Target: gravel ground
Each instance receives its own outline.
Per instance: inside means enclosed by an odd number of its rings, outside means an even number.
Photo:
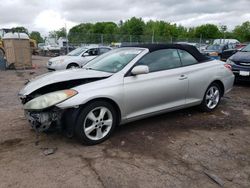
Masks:
[[[36,146],[36,134],[29,126],[24,117],[22,107],[17,97],[18,91],[28,79],[46,72],[45,63],[49,58],[34,56],[33,61],[36,69],[28,70],[10,71],[0,72],[0,187],[101,187],[141,187],[145,188],[160,187],[183,187],[206,188],[219,187],[219,183],[226,187],[234,188],[245,187],[250,187],[250,142],[249,138],[250,132],[250,84],[239,84],[235,86],[231,93],[223,98],[220,106],[213,113],[201,113],[195,108],[191,108],[150,118],[132,123],[119,127],[111,138],[102,144],[95,146],[83,146],[73,139],[69,139],[60,133],[44,134],[39,135],[39,142]],[[57,148],[54,154],[45,156],[44,152],[48,148]]]

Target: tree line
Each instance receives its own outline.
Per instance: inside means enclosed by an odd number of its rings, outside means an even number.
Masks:
[[[119,42],[120,40],[129,42],[130,40],[135,41],[141,42],[158,40],[164,42],[164,39],[168,39],[172,38],[179,39],[184,39],[201,38],[205,39],[228,38],[233,38],[237,39],[242,42],[250,41],[250,21],[247,21],[235,27],[232,31],[228,31],[227,26],[223,25],[219,26],[212,24],[205,24],[195,27],[188,28],[181,25],[173,24],[162,20],[156,21],[151,20],[147,22],[144,21],[140,18],[133,17],[125,21],[121,21],[117,24],[113,22],[82,23],[77,25],[73,27],[69,30],[68,35],[69,42],[73,43],[84,42],[89,43],[112,42]],[[30,34],[27,29],[23,27],[17,27],[12,30],[29,34],[30,38],[35,39],[38,43],[44,40],[41,35],[38,31],[32,31]],[[53,37],[57,38],[62,37],[66,37],[66,28],[61,28],[61,29],[49,32],[49,37]]]

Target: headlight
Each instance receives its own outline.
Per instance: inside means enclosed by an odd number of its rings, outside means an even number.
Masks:
[[[54,61],[53,64],[60,64],[64,62],[64,60],[62,59],[60,60]]]
[[[38,97],[33,99],[25,104],[24,107],[25,110],[40,110],[53,106],[70,98],[76,95],[77,93],[78,92],[72,89],[68,89],[70,90],[63,90],[49,93]]]
[[[235,63],[230,59],[227,59],[226,63],[232,65]]]

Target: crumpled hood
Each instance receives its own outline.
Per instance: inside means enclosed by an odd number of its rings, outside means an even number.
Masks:
[[[82,69],[72,69],[68,70],[58,71],[54,72],[45,74],[37,77],[31,80],[19,93],[19,95],[28,95],[33,92],[40,88],[45,86],[48,85],[65,81],[81,79],[96,78],[108,77],[112,75],[112,73],[103,72],[99,71]]]
[[[242,52],[240,51],[235,54],[230,58],[232,61],[241,62],[250,62],[250,52]]]

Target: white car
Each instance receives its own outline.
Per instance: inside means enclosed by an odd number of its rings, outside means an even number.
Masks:
[[[54,71],[57,70],[61,70],[73,68],[77,68],[81,67],[91,60],[97,56],[107,52],[111,50],[111,48],[109,47],[80,47],[76,49],[64,56],[60,56],[53,58],[52,58],[48,61],[47,66],[48,70]]]

